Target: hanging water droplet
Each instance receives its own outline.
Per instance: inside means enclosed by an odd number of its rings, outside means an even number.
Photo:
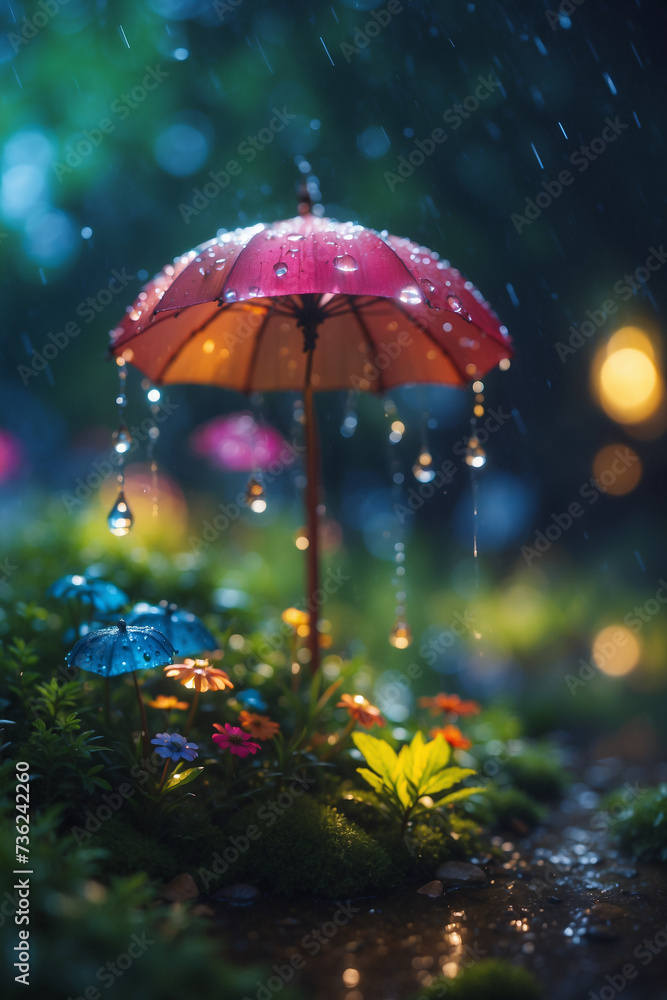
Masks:
[[[413,474],[418,481],[422,483],[427,483],[432,481],[435,477],[435,470],[433,466],[433,459],[429,452],[424,450],[419,455],[413,467]]]
[[[237,297],[237,293],[235,289],[227,289],[224,294],[224,299],[229,302],[236,301]]]
[[[133,524],[133,518],[125,497],[124,492],[121,488],[115,503],[107,518],[109,529],[112,534],[121,537],[128,534]]]
[[[265,498],[265,490],[261,479],[257,476],[251,476],[247,482],[245,499],[246,503],[253,512],[257,513],[261,513],[265,511],[267,506],[267,502]]]
[[[132,444],[132,438],[130,433],[125,425],[121,424],[112,436],[112,443],[115,451],[121,455],[128,452]]]
[[[395,623],[393,628],[389,636],[389,641],[391,645],[398,649],[404,649],[410,646],[412,642],[412,634],[409,624],[403,619],[399,619]]]
[[[487,458],[484,450],[479,443],[479,441],[475,436],[471,436],[468,441],[465,459],[467,465],[476,468],[480,468],[485,465]]]
[[[355,258],[348,254],[343,254],[335,257],[333,260],[333,265],[339,270],[345,272],[352,272],[358,270],[359,264]]]
[[[278,277],[282,277],[287,273],[288,269],[287,265],[283,261],[279,261],[273,265],[273,269],[275,273]]]
[[[421,295],[416,285],[412,284],[404,286],[399,295],[399,300],[404,303],[414,305],[419,304],[423,301]]]
[[[123,393],[119,393],[115,401],[117,406],[121,407],[125,407],[127,404],[127,396]]]
[[[348,412],[344,416],[340,429],[340,432],[343,437],[348,438],[352,437],[356,430],[358,423],[358,418],[356,413],[352,412]]]
[[[457,313],[461,313],[462,309],[462,304],[459,298],[453,295],[448,295],[446,301],[448,307],[453,311]]]

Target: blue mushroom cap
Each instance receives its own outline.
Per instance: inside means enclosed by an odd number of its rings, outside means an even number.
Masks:
[[[67,656],[68,665],[92,672],[104,677],[111,677],[134,671],[163,666],[172,662],[175,651],[170,641],[157,628],[128,626],[122,619],[117,625],[88,633],[76,643]]]
[[[250,688],[235,694],[235,698],[247,708],[258,709],[256,710],[263,711],[269,707],[266,702],[257,690]]]
[[[218,644],[212,634],[198,617],[191,612],[180,608],[163,600],[158,606],[145,603],[136,604],[128,616],[128,625],[158,628],[172,643],[179,655],[188,656],[216,649]]]
[[[60,578],[48,588],[47,593],[56,598],[64,601],[75,599],[82,603],[92,605],[99,613],[113,613],[129,602],[129,598],[121,589],[111,582],[88,578],[82,575],[72,574]]]

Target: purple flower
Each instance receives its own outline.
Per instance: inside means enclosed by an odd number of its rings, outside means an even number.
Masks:
[[[157,747],[155,751],[161,758],[171,758],[172,761],[176,762],[181,759],[188,761],[194,760],[198,755],[198,745],[188,742],[186,738],[176,733],[171,734],[167,733],[158,734],[150,742]]]

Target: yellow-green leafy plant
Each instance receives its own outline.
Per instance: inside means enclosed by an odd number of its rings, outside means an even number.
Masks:
[[[393,818],[400,824],[400,836],[404,834],[409,821],[420,813],[461,800],[484,790],[480,787],[464,787],[443,796],[445,792],[475,773],[473,769],[450,765],[451,748],[440,734],[427,743],[419,730],[410,743],[403,746],[398,754],[386,740],[363,733],[353,733],[353,741],[369,766],[356,769],[383,800]]]

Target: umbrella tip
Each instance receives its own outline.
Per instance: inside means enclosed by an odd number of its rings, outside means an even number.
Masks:
[[[120,619],[117,624],[117,626],[120,632],[124,633],[127,631],[127,627],[126,623],[124,619]]]
[[[303,215],[312,214],[313,200],[308,184],[305,180],[298,188],[298,214]]]

